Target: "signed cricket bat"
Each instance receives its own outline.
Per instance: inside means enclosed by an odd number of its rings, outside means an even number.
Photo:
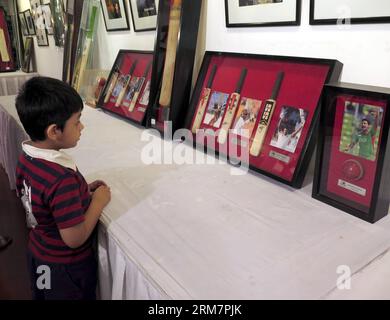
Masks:
[[[108,84],[106,93],[104,99],[104,103],[106,103],[108,102],[111,95],[116,84],[117,80],[119,76],[119,70],[116,68],[115,68],[110,80],[109,84]]]
[[[195,134],[197,129],[199,129],[202,120],[204,115],[211,92],[211,89],[212,85],[217,69],[217,65],[214,65],[212,69],[206,86],[203,90],[201,96],[201,98],[199,102],[196,115],[193,124],[192,128],[192,132]]]
[[[117,101],[116,99],[115,107],[119,107],[122,103],[124,97],[128,88],[128,87],[136,66],[137,64],[137,60],[135,60],[132,65],[128,74],[129,75],[127,80],[118,96]]]
[[[263,111],[258,125],[255,134],[250,150],[250,155],[255,156],[255,157],[259,156],[261,150],[266,136],[273,113],[275,108],[276,102],[284,76],[284,72],[279,72],[275,83],[273,89],[271,97],[265,102],[265,106]]]
[[[171,9],[170,8],[169,26],[165,59],[161,91],[159,101],[160,106],[167,108],[170,106],[174,75],[175,66],[176,58],[176,54],[178,42],[178,36],[180,25],[180,21],[182,0],[172,0]]]
[[[129,112],[132,112],[134,109],[140,93],[141,91],[146,78],[152,65],[152,60],[147,66],[145,71],[143,75],[139,80],[136,87],[135,92],[129,107]]]
[[[243,69],[242,69],[240,78],[237,84],[237,86],[235,92],[231,94],[228,104],[224,119],[218,136],[218,140],[217,140],[219,144],[223,144],[225,143],[228,136],[228,132],[232,124],[238,105],[240,99],[240,95],[247,73],[247,69],[245,68]]]

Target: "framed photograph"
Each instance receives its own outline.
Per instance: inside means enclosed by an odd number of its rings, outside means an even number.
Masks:
[[[149,51],[120,50],[115,61],[99,99],[97,106],[109,112],[114,113],[122,117],[142,125],[144,120],[149,103],[151,77],[152,73],[153,53]]]
[[[26,18],[23,12],[19,12],[21,13],[18,13],[19,20],[20,22],[20,26],[22,33],[24,36],[28,36],[29,34],[29,30],[28,30]]]
[[[347,24],[380,23],[390,23],[390,1],[386,0],[374,0],[370,1],[362,0],[310,0],[310,24],[313,25],[340,24],[340,25]]]
[[[130,4],[132,19],[135,32],[142,31],[156,30],[157,19],[158,5],[158,0],[130,0]]]
[[[301,7],[301,0],[225,0],[225,7],[226,27],[250,27],[273,26],[283,26],[300,25]]]
[[[23,58],[22,67],[21,66],[22,71],[27,73],[31,72],[31,67],[30,69],[33,49],[33,37],[26,37],[25,41],[24,50],[24,54]]]
[[[234,53],[206,51],[189,107],[185,126],[193,135],[187,139],[197,146],[204,146],[209,152],[234,161],[239,157],[239,161],[248,165],[250,169],[296,188],[301,188],[317,141],[317,127],[320,110],[319,103],[324,84],[330,81],[337,81],[341,73],[342,65],[338,60]]]
[[[31,35],[36,35],[35,27],[33,18],[32,17],[31,11],[29,9],[23,12],[26,20],[27,28],[30,36]]]
[[[49,36],[54,34],[53,23],[53,18],[51,12],[51,8],[49,4],[42,4],[41,7],[41,9],[45,26],[45,27]]]
[[[102,9],[106,30],[110,31],[129,30],[130,28],[127,15],[127,9],[124,0],[100,0],[101,2]]]
[[[390,192],[389,183],[389,175],[385,174],[389,169],[390,154],[387,145],[389,135],[390,109],[390,89],[342,83],[327,85],[324,90],[323,103],[320,124],[320,134],[313,190],[313,197],[372,223],[387,215],[389,207]]]

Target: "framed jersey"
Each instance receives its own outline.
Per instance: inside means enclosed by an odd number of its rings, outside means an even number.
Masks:
[[[386,148],[389,132],[389,121],[390,89],[341,83],[340,83],[326,86],[323,101],[323,107],[320,124],[320,137],[317,156],[316,171],[313,192],[313,197],[328,203],[369,222],[375,222],[388,213],[390,189],[388,185],[389,176],[387,171],[389,152]]]

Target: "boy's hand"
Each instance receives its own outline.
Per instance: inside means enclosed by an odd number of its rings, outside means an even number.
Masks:
[[[110,202],[111,198],[111,192],[109,187],[105,185],[102,185],[98,187],[92,195],[92,200],[100,205],[102,209]]]
[[[89,184],[89,188],[91,192],[95,192],[97,188],[99,188],[101,186],[107,186],[107,185],[104,181],[100,180],[97,180]]]

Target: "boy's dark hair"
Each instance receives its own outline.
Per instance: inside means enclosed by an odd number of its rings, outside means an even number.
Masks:
[[[370,126],[371,122],[368,118],[363,118],[361,121],[361,122],[366,121]]]
[[[64,82],[53,78],[45,77],[34,77],[26,82],[20,90],[16,99],[16,108],[20,119],[26,132],[33,141],[42,141],[46,139],[45,131],[49,125],[56,124],[59,129],[63,130],[66,122],[73,114],[83,109],[83,102],[76,90]]]

